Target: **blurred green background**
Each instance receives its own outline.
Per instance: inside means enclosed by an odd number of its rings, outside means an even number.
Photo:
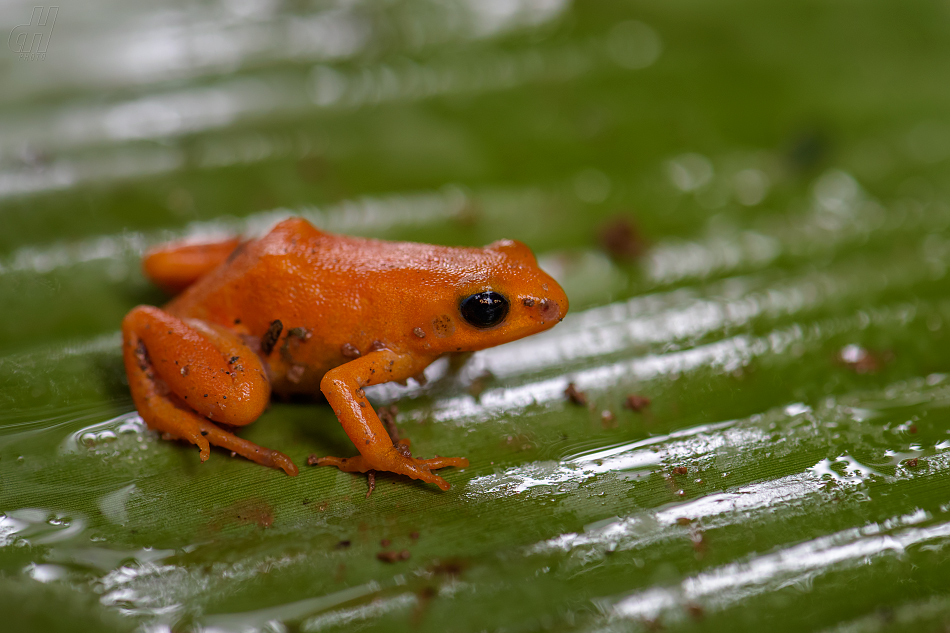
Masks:
[[[59,8],[44,56],[18,54],[14,29],[31,21],[33,4],[13,1],[1,9],[0,104],[0,620],[5,631],[762,631],[946,631],[950,625],[950,340],[950,279],[950,3],[915,0],[818,1],[394,0],[165,2],[94,0]],[[335,232],[477,246],[504,237],[526,241],[569,293],[572,314],[551,332],[478,354],[460,371],[436,363],[427,386],[383,386],[370,393],[375,405],[398,403],[397,425],[420,455],[466,455],[472,467],[446,471],[450,492],[384,474],[368,499],[366,478],[303,466],[309,454],[355,454],[326,404],[277,403],[242,434],[290,455],[303,469],[296,479],[216,451],[205,465],[191,446],[160,440],[133,411],[120,359],[118,325],[131,306],[166,301],[140,274],[139,258],[146,247],[173,238],[260,232],[293,213]],[[587,406],[572,404],[563,392],[570,382],[587,395]],[[651,399],[642,412],[623,407],[631,394]],[[387,564],[376,554],[406,550],[409,559]]]

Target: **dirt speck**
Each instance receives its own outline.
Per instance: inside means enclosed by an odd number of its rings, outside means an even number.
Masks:
[[[881,371],[888,362],[893,359],[893,353],[878,353],[855,344],[849,344],[840,349],[835,358],[838,363],[858,374],[873,374]]]
[[[684,475],[688,474],[688,468],[684,466],[680,466],[673,469],[673,473],[676,475]]]
[[[639,395],[629,395],[624,402],[624,407],[635,412],[640,412],[651,405],[650,399]]]
[[[223,508],[217,514],[217,518],[209,525],[213,531],[218,531],[233,521],[242,524],[253,524],[265,529],[272,526],[274,522],[273,511],[269,503],[262,499],[251,498],[237,501]]]
[[[376,476],[375,471],[370,470],[367,474],[368,478],[368,489],[365,498],[368,499],[376,489]]]
[[[635,223],[627,216],[619,215],[608,221],[598,232],[597,239],[601,248],[614,258],[623,261],[633,261],[640,257],[646,249],[647,245]]]
[[[701,559],[704,558],[708,550],[708,543],[702,530],[697,526],[693,525],[690,529],[690,539],[697,559]]]
[[[403,438],[394,444],[394,448],[401,454],[405,457],[410,458],[412,457],[411,451],[409,445],[409,440]]]
[[[446,576],[455,577],[460,575],[468,565],[460,559],[447,559],[442,561],[438,561],[432,565],[429,566],[428,571],[433,574],[440,576]]]
[[[577,389],[575,383],[570,382],[564,392],[565,395],[571,403],[580,406],[586,406],[588,402],[587,397],[585,393]]]
[[[393,563],[408,560],[411,556],[409,550],[402,550],[400,551],[385,551],[377,553],[376,558],[382,562]]]
[[[273,350],[280,336],[284,326],[280,320],[273,320],[267,330],[261,338],[260,344],[260,348],[264,356],[268,356]]]
[[[905,465],[909,468],[918,468],[919,464],[919,462],[918,458],[912,458],[905,461]]]

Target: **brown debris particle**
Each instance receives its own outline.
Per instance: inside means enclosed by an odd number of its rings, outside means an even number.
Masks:
[[[243,525],[254,525],[266,529],[271,527],[274,523],[274,517],[272,508],[268,502],[263,499],[253,497],[238,500],[226,506],[213,511],[212,515],[207,527],[213,532],[217,532],[236,522]]]
[[[408,560],[410,557],[410,552],[406,549],[401,551],[386,551],[377,553],[376,558],[382,562],[391,563]]]
[[[313,466],[317,465],[320,458],[317,454],[312,454],[308,456],[307,461],[307,465],[309,466]]]
[[[347,548],[351,546],[351,541],[349,540],[340,540],[336,545],[336,549],[343,549]]]
[[[270,355],[274,348],[280,336],[283,329],[282,321],[278,320],[274,320],[270,325],[268,329],[261,338],[260,348],[264,356]]]
[[[702,620],[705,616],[705,612],[702,606],[698,604],[694,603],[690,603],[686,605],[686,610],[689,616],[696,620]]]
[[[691,526],[690,531],[690,539],[697,559],[702,559],[706,554],[708,550],[708,544],[705,535],[701,529],[695,526]]]
[[[527,297],[522,300],[523,305],[526,307],[532,307],[535,305],[535,301],[533,298]]]
[[[392,540],[385,538],[380,541],[380,546],[385,548],[390,546],[391,545],[391,541]]]
[[[262,528],[268,528],[272,526],[274,520],[271,507],[266,502],[258,500],[248,500],[244,502],[239,502],[235,504],[235,517],[242,523],[250,523],[255,524]]]
[[[631,261],[640,257],[646,249],[646,243],[633,221],[629,218],[624,216],[616,216],[605,224],[599,231],[597,236],[599,245],[609,254],[616,259]]]
[[[354,359],[360,357],[361,353],[360,353],[359,349],[350,343],[344,343],[341,347],[341,353],[345,358]]]
[[[152,376],[150,369],[150,363],[146,347],[143,341],[139,340],[135,349],[135,356],[140,370],[146,373],[147,376],[151,378]]]
[[[443,561],[439,561],[429,567],[428,571],[436,575],[458,577],[464,570],[466,566],[464,561],[457,559],[450,559]]]
[[[413,334],[417,337],[421,339],[421,338],[425,338],[425,333],[423,329],[419,327],[415,327],[413,330]]]
[[[420,533],[417,531],[412,531],[409,536],[413,540],[418,540],[420,537]]]
[[[570,382],[564,392],[564,394],[569,400],[572,403],[579,406],[586,406],[588,402],[587,397],[585,393],[577,389],[575,383]]]
[[[609,410],[605,410],[601,412],[601,421],[604,428],[609,428],[615,426],[616,416]]]
[[[312,333],[308,328],[300,327],[294,327],[288,331],[280,350],[281,356],[286,362],[292,362],[293,356],[298,350],[301,344],[312,338]]]
[[[422,621],[431,600],[438,596],[438,590],[430,586],[425,586],[416,592],[417,604],[412,617],[412,626],[417,629]]]
[[[919,462],[918,458],[914,458],[906,460],[905,465],[910,468],[917,468],[919,464]]]
[[[681,467],[675,467],[672,472],[676,475],[684,475],[688,474],[688,468],[684,466],[679,466]]]
[[[876,373],[883,369],[886,362],[890,360],[893,354],[879,354],[855,344],[850,344],[845,346],[837,353],[836,358],[838,362],[854,372],[858,374],[871,374]]]
[[[368,478],[368,489],[365,498],[367,499],[371,496],[374,491],[376,487],[376,482],[375,471],[371,470],[367,472]]]
[[[908,432],[911,434],[916,434],[918,430],[916,425],[915,424],[911,424],[908,428]]]
[[[624,402],[624,407],[636,412],[640,412],[651,404],[650,398],[638,395],[629,395]]]

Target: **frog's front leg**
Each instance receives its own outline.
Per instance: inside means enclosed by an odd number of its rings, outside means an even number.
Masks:
[[[194,319],[182,320],[154,306],[138,306],[123,319],[123,357],[135,406],[148,426],[169,436],[188,440],[199,447],[202,462],[210,457],[209,444],[225,448],[263,465],[282,469],[291,476],[298,474],[297,466],[284,454],[261,447],[224,430],[213,422],[242,427],[256,420],[269,403],[270,385],[260,360],[240,339],[224,328]]]
[[[365,472],[372,470],[393,472],[438,485],[444,491],[451,487],[445,480],[430,471],[449,466],[464,467],[470,463],[464,458],[451,458],[415,459],[408,454],[407,443],[395,445],[363,392],[363,387],[393,381],[403,380],[420,372],[419,364],[410,356],[387,350],[378,350],[326,372],[321,384],[321,389],[348,436],[360,452],[360,456],[348,458],[327,457],[316,459],[316,465],[334,466],[346,472]]]

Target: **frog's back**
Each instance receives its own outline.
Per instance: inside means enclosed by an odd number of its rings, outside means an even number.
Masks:
[[[244,243],[235,250],[225,262],[193,284],[165,307],[169,312],[178,316],[204,319],[247,334],[262,335],[276,318],[286,326],[317,327],[324,331],[334,331],[349,341],[353,320],[378,318],[386,300],[404,294],[409,287],[417,294],[426,290],[419,282],[451,252],[460,249],[405,242],[393,242],[325,233],[298,217],[282,222],[262,238]]]
[[[312,302],[319,301],[326,293],[326,286],[333,286],[332,277],[340,275],[340,267],[327,266],[326,254],[341,237],[320,231],[304,220],[295,218],[282,222],[262,238],[243,243],[232,252],[226,261],[190,286],[166,306],[167,311],[179,316],[204,319],[247,333],[261,334],[275,318],[291,317],[294,305],[306,304],[300,309],[313,308]]]

